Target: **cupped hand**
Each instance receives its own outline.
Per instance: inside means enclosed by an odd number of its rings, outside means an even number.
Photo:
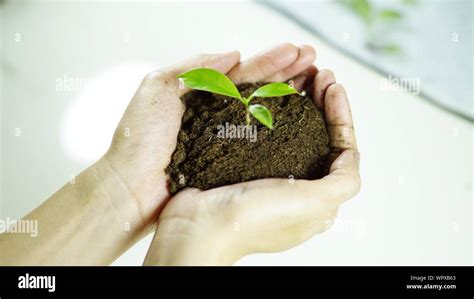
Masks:
[[[236,82],[241,82],[244,78],[253,81],[258,81],[264,78],[271,80],[277,79],[282,80],[290,77],[298,73],[311,64],[314,58],[314,52],[307,47],[298,48],[289,44],[282,44],[270,50],[255,56],[248,61],[239,64],[240,54],[236,51],[223,54],[211,55],[201,55],[165,69],[150,73],[145,77],[126,110],[115,132],[110,148],[101,160],[114,174],[126,191],[130,199],[136,206],[143,225],[150,227],[155,223],[157,216],[170,196],[167,186],[167,177],[165,170],[175,149],[182,118],[185,108],[179,97],[189,90],[180,87],[176,76],[181,73],[199,67],[213,68],[223,73],[231,73]]]
[[[166,264],[170,265],[231,264],[243,256],[258,252],[272,252],[281,251],[297,245],[328,228],[332,222],[340,205],[358,193],[360,186],[359,161],[350,108],[344,88],[336,83],[332,72],[325,70],[317,72],[316,67],[305,65],[296,72],[288,71],[291,67],[281,70],[270,76],[259,68],[253,68],[243,63],[232,70],[229,75],[235,81],[261,81],[269,77],[274,81],[285,81],[299,74],[295,80],[296,87],[302,88],[309,80],[315,104],[324,111],[330,143],[332,164],[328,175],[318,180],[264,179],[226,186],[205,191],[194,189],[185,189],[174,196],[161,213],[154,239],[145,260],[146,265]],[[267,68],[272,68],[272,61],[267,61]]]

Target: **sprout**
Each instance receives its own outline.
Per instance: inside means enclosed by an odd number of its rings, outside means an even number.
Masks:
[[[250,114],[261,123],[270,129],[273,129],[273,121],[271,111],[263,105],[257,104],[250,105],[250,101],[255,97],[274,97],[283,96],[291,94],[298,94],[298,91],[294,88],[284,83],[272,83],[264,85],[253,92],[250,96],[246,98],[242,96],[232,81],[225,75],[215,70],[206,68],[197,68],[179,75],[177,77],[181,79],[187,87],[192,89],[206,91],[231,97],[238,99],[244,105],[246,112],[246,124],[250,126]]]

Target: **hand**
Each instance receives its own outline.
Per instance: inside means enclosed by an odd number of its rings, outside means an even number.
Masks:
[[[74,183],[66,184],[39,207],[24,218],[38,222],[42,232],[35,238],[11,234],[0,234],[0,264],[53,265],[98,265],[109,264],[143,236],[156,221],[156,217],[169,195],[167,191],[165,169],[175,148],[184,108],[179,98],[184,91],[179,89],[176,75],[184,71],[198,67],[210,67],[225,73],[232,69],[239,61],[240,57],[238,51],[217,55],[203,55],[163,70],[150,73],[143,81],[130,103],[117,128],[110,149],[102,158],[76,177]],[[31,248],[29,255],[17,248]]]
[[[134,224],[138,223],[138,226],[152,226],[162,206],[170,196],[167,187],[167,177],[165,169],[175,148],[184,110],[180,97],[186,90],[179,88],[176,76],[185,71],[199,67],[208,67],[226,73],[230,70],[239,62],[240,56],[239,52],[235,51],[229,53],[213,55],[201,55],[195,58],[189,59],[171,67],[150,73],[145,77],[128,106],[116,130],[109,150],[99,162],[102,168],[107,168],[108,173],[112,172],[119,184],[111,184],[115,188],[119,187],[134,205],[135,219]]]
[[[247,62],[238,65],[240,57],[238,51],[219,55],[203,55],[167,69],[149,74],[143,81],[128,107],[116,130],[111,147],[103,159],[116,174],[129,195],[136,204],[139,213],[145,224],[153,225],[163,205],[170,196],[166,185],[167,177],[165,170],[171,159],[171,155],[175,150],[182,117],[185,109],[179,97],[189,90],[179,88],[176,75],[194,68],[201,67],[212,68],[224,73],[231,71],[232,78],[238,83],[245,80],[259,81],[265,79],[269,81],[276,80],[285,80],[295,75],[311,64],[314,59],[314,53],[310,47],[302,47],[299,52],[297,47],[289,44],[282,44],[251,59]]]
[[[233,52],[217,55],[203,55],[164,70],[151,73],[144,80],[133,98],[117,128],[110,149],[101,159],[75,177],[74,182],[66,184],[42,204],[22,219],[37,222],[41,231],[35,239],[23,234],[0,233],[0,265],[106,265],[112,262],[145,234],[155,224],[157,216],[170,195],[166,185],[167,178],[164,171],[175,148],[184,108],[179,97],[186,91],[179,88],[176,77],[179,73],[198,67],[207,67],[216,69],[224,73],[231,72],[237,82],[243,78],[259,81],[266,78],[271,80],[288,78],[300,72],[314,60],[314,53],[311,48],[304,47],[300,49],[288,44],[283,44],[244,63],[239,64],[239,52]],[[26,255],[23,248],[29,248]],[[254,77],[245,76],[252,73]]]
[[[246,182],[205,191],[194,189],[186,189],[176,195],[166,206],[160,216],[157,230],[145,261],[145,265],[202,265],[231,264],[243,256],[251,253],[281,251],[297,245],[328,228],[336,214],[339,206],[358,192],[360,187],[359,166],[359,156],[356,145],[350,109],[343,86],[335,83],[335,79],[331,71],[321,71],[314,75],[316,68],[306,66],[306,71],[294,81],[301,87],[308,78],[314,82],[312,89],[315,103],[319,108],[324,109],[332,154],[332,159],[336,158],[332,164],[328,175],[320,180],[306,180],[268,179]],[[251,81],[261,79],[250,68],[237,76],[241,80],[247,76]],[[242,72],[243,68],[239,66],[229,74],[234,80],[235,70]],[[274,78],[285,80],[289,79],[280,72]]]

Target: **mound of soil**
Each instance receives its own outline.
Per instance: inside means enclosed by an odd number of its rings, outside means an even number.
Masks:
[[[250,127],[245,126],[245,109],[242,103],[236,99],[201,91],[191,91],[182,98],[186,106],[178,139],[177,147],[166,170],[170,177],[169,190],[173,194],[186,187],[193,187],[205,190],[225,185],[265,178],[318,179],[327,173],[326,161],[329,152],[328,137],[323,116],[308,96],[293,95],[271,98],[254,98],[251,104],[263,104],[272,111],[274,128],[271,130],[262,125],[252,117]],[[247,96],[261,85],[244,84],[238,87],[243,96]]]

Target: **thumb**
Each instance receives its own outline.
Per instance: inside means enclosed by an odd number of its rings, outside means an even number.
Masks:
[[[320,180],[322,182],[326,185],[326,188],[331,194],[332,201],[338,205],[339,205],[351,198],[359,192],[361,183],[359,172],[359,164],[360,156],[359,152],[353,149],[348,149],[343,151],[331,165],[329,174]]]
[[[359,192],[361,182],[359,172],[359,153],[355,150],[349,149],[344,151],[343,151],[331,165],[329,174],[321,179],[317,180],[306,180],[296,181],[301,184],[305,185],[305,189],[309,190],[310,193],[315,195],[313,198],[317,200],[323,199],[337,207],[354,196]]]

